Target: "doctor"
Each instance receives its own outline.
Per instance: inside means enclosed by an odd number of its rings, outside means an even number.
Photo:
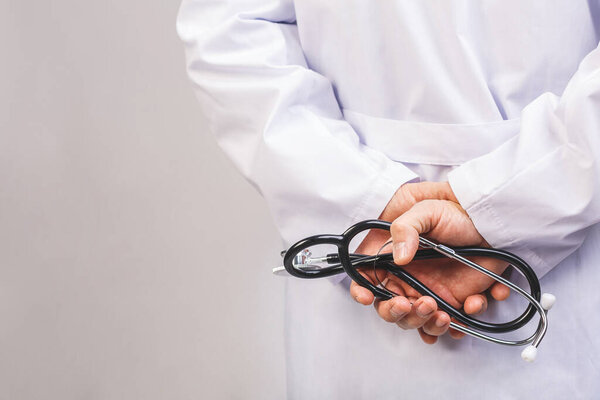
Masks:
[[[391,218],[401,217],[394,235],[397,260],[406,262],[413,252],[411,226],[429,222],[428,230],[441,224],[520,255],[538,272],[543,289],[556,294],[559,301],[551,313],[550,328],[535,364],[524,364],[514,350],[468,338],[456,341],[443,334],[434,347],[421,344],[419,337],[381,320],[383,306],[378,305],[379,316],[369,308],[359,308],[348,293],[350,282],[286,280],[286,336],[288,397],[301,399],[408,398],[593,398],[600,393],[600,290],[600,225],[600,48],[600,0],[521,1],[513,0],[452,1],[266,0],[184,0],[178,18],[177,30],[186,46],[188,71],[213,134],[244,175],[260,189],[287,244],[314,233],[340,233],[355,222],[379,216],[393,206],[398,189],[413,181],[447,182],[456,201],[430,200],[409,206],[408,217],[392,211]],[[473,226],[455,224],[451,218],[433,220],[431,209],[446,210],[450,207],[467,214]],[[439,331],[423,338],[429,342]],[[502,318],[502,306],[494,313]]]

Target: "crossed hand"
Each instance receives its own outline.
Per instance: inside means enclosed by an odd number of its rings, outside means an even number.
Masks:
[[[487,309],[486,290],[494,300],[504,300],[511,294],[507,287],[464,265],[448,258],[415,261],[411,262],[418,248],[418,236],[422,235],[437,242],[452,246],[471,246],[490,247],[478,232],[464,209],[460,206],[448,183],[421,182],[403,185],[395,194],[379,218],[391,222],[391,233],[394,261],[456,308],[462,308],[467,314],[478,315]],[[394,275],[379,271],[376,278],[373,271],[363,271],[362,274],[375,284],[382,280],[388,289],[399,295],[387,301],[376,300],[370,291],[352,282],[350,291],[355,300],[364,305],[373,304],[381,318],[404,329],[417,329],[423,341],[429,344],[435,343],[437,338],[449,330],[450,318],[448,314],[438,309],[433,298],[421,295]],[[371,231],[356,251],[362,254],[376,254],[391,237],[385,231]],[[498,260],[479,259],[474,261],[495,273],[502,273],[508,265]],[[450,328],[449,335],[457,339],[465,335]]]

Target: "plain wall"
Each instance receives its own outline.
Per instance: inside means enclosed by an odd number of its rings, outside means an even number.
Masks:
[[[270,268],[279,264],[280,240],[262,199],[225,158],[204,128],[204,122],[185,73],[183,47],[175,33],[178,0],[32,1],[0,0],[0,399],[283,399],[285,378],[283,355],[283,279],[271,275]]]

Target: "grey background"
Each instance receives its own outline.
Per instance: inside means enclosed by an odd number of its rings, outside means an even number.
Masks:
[[[270,268],[279,262],[280,240],[261,198],[241,177],[203,129],[203,120],[184,71],[183,48],[174,31],[179,0],[28,1],[0,0],[0,399],[275,399],[284,397],[282,278],[271,277]]]

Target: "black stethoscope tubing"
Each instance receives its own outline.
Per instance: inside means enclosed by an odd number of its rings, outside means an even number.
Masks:
[[[328,277],[344,272],[355,282],[371,291],[378,299],[387,300],[395,296],[387,289],[373,285],[359,273],[358,268],[373,267],[386,270],[405,282],[421,294],[431,296],[437,303],[439,308],[446,312],[458,322],[477,330],[493,333],[504,333],[517,330],[527,324],[537,312],[531,303],[521,315],[509,322],[495,323],[478,320],[453,307],[425,285],[399,266],[395,265],[390,254],[378,256],[368,256],[356,254],[350,254],[348,250],[350,242],[359,234],[367,230],[375,229],[390,230],[391,223],[379,220],[367,220],[359,223],[351,227],[341,235],[317,235],[306,238],[296,243],[287,250],[284,256],[284,267],[288,273],[299,278],[310,279]],[[476,247],[453,248],[456,254],[465,257],[485,257],[503,260],[522,273],[529,285],[531,296],[539,302],[541,294],[539,281],[535,273],[527,263],[512,253],[496,249]],[[294,257],[303,250],[319,244],[335,245],[338,250],[338,260],[332,259],[331,262],[339,261],[339,265],[335,265],[316,271],[303,271],[294,267]],[[446,257],[442,254],[432,249],[418,249],[414,260],[432,259]]]

